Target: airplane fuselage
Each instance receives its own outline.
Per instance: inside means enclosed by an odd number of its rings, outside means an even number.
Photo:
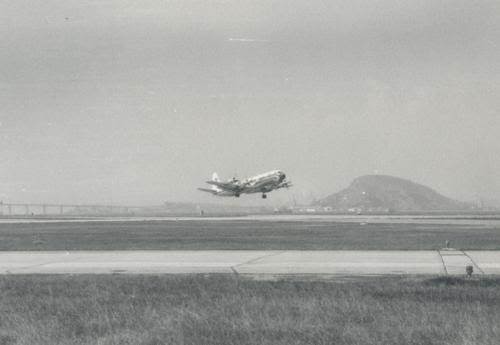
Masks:
[[[233,196],[238,197],[242,194],[261,193],[263,198],[267,198],[266,193],[267,193],[273,190],[285,187],[287,188],[291,186],[290,182],[285,181],[286,176],[281,170],[274,170],[241,180],[234,178],[231,180],[224,182],[219,181],[217,174],[214,173],[212,180],[206,182],[212,185],[212,189],[199,188],[200,190],[212,193],[213,195],[222,196]]]
[[[242,192],[248,194],[263,192],[261,193],[269,192],[276,188],[286,177],[284,173],[278,170],[272,171],[257,175],[249,178],[243,181],[242,185],[246,186]]]

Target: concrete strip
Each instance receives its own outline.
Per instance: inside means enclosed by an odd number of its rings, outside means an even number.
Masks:
[[[0,273],[72,273],[76,274],[91,273],[116,273],[120,272],[135,273],[232,273],[231,267],[266,255],[266,251],[87,251],[61,252],[55,251],[53,252],[0,252]]]
[[[38,218],[29,217],[15,218],[0,218],[0,224],[33,223],[78,223],[101,222],[132,222],[165,221],[169,222],[198,221],[220,222],[227,221],[261,221],[272,222],[276,221],[297,222],[342,222],[365,223],[418,224],[446,224],[484,226],[500,226],[500,217],[484,216],[427,216],[417,215],[413,216],[395,215],[325,215],[318,214],[308,215],[278,215],[260,215],[217,217],[198,217],[178,216],[150,217],[79,217],[72,217],[66,218],[56,217],[52,218],[48,217]]]
[[[444,272],[440,257],[435,251],[287,251],[278,255],[268,256],[248,264],[237,267],[238,273],[247,274],[337,274],[344,275],[349,274],[358,275],[375,274],[379,275],[390,274],[443,274]]]
[[[466,253],[476,265],[478,265],[485,274],[500,274],[500,251],[467,251]]]
[[[415,251],[254,251],[250,250],[230,251],[204,251],[77,251],[67,252],[63,251],[41,252],[0,252],[0,274],[46,274],[69,273],[73,274],[110,273],[235,273],[259,275],[299,274],[362,275],[411,274],[446,274],[445,269],[451,274],[465,274],[465,265],[473,264],[475,273],[480,273],[482,268],[487,274],[500,274],[500,252],[486,251],[459,252]]]

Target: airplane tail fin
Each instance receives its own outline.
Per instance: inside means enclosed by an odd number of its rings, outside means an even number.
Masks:
[[[212,181],[219,182],[220,182],[220,180],[217,173],[215,171],[212,175]],[[217,186],[213,185],[212,184],[211,189],[215,191],[219,191],[219,188]]]
[[[217,173],[215,171],[212,175],[212,181],[219,182],[220,182],[220,180]]]

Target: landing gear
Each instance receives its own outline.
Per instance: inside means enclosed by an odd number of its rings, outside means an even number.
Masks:
[[[263,200],[264,199],[268,198],[267,197],[267,196],[264,192],[262,195]]]
[[[235,193],[235,197],[239,198],[240,196],[240,194],[239,193]]]

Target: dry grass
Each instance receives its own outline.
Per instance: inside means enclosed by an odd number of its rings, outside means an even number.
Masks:
[[[451,224],[397,223],[364,224],[334,221],[263,221],[241,220],[236,221],[196,220],[178,221],[116,222],[15,224],[0,224],[0,250],[127,250],[131,249],[180,250],[214,249],[285,250],[418,250],[443,248],[446,240],[450,240],[453,247],[464,249],[479,249],[500,250],[500,228],[495,225],[465,225]]]
[[[225,275],[197,276],[138,276],[117,275],[109,276],[0,276],[0,344],[121,344],[205,344],[378,344],[382,345],[468,344],[498,344],[500,337],[500,279],[465,280],[454,278],[407,279],[403,278],[373,278],[350,282],[304,281],[256,281]]]

